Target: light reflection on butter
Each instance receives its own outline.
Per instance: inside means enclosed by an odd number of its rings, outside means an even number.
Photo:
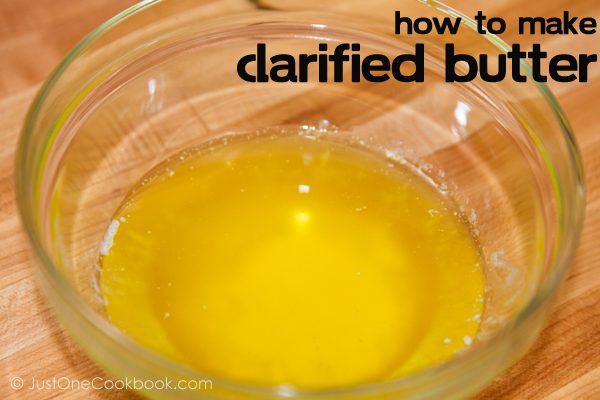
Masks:
[[[297,213],[296,211],[294,218],[298,226],[304,226],[309,222],[311,218],[309,213],[305,211],[298,211]]]

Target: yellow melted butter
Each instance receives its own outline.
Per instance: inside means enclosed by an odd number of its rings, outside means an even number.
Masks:
[[[470,343],[477,331],[483,306],[484,283],[478,250],[469,231],[446,200],[416,174],[379,155],[345,144],[324,139],[312,140],[299,134],[233,139],[165,161],[133,190],[116,214],[102,256],[101,290],[106,302],[106,312],[115,325],[146,346],[208,374],[259,384],[289,384],[304,388],[337,387],[389,379],[446,361]]]

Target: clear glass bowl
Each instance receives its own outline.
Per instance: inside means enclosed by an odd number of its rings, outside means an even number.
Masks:
[[[49,77],[31,107],[24,126],[17,157],[16,189],[23,222],[37,258],[41,283],[60,320],[92,358],[116,376],[210,382],[213,389],[145,391],[148,396],[158,398],[326,398],[457,398],[474,392],[521,356],[539,332],[549,311],[552,298],[570,260],[580,232],[584,203],[584,193],[580,157],[567,120],[544,84],[510,82],[454,84],[443,81],[443,41],[452,40],[460,52],[499,54],[508,46],[496,37],[476,35],[468,18],[457,36],[393,36],[393,9],[412,16],[455,16],[460,14],[439,3],[410,0],[377,3],[377,8],[366,2],[330,2],[326,4],[290,1],[258,3],[169,0],[142,2],[102,25],[81,42]],[[129,188],[157,163],[178,151],[224,135],[282,125],[316,129],[332,126],[377,151],[385,151],[418,168],[428,179],[456,203],[474,228],[486,260],[487,300],[479,334],[470,350],[446,363],[403,378],[360,386],[319,391],[303,391],[288,387],[263,387],[203,374],[143,349],[107,321],[97,287],[99,245],[112,215]],[[270,52],[314,53],[319,42],[361,42],[363,55],[377,52],[392,56],[411,51],[416,42],[426,42],[426,83],[403,84],[392,80],[382,83],[315,83],[316,70],[311,72],[311,83],[246,83],[236,75],[236,62],[242,55],[254,52],[258,41],[266,43]]]

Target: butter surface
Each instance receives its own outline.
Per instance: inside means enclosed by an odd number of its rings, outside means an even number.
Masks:
[[[140,343],[207,374],[257,384],[290,384],[302,388],[328,388],[385,380],[446,361],[471,342],[478,328],[483,307],[484,283],[478,250],[468,230],[449,203],[436,190],[408,169],[369,151],[330,140],[276,134],[249,138],[236,138],[184,153],[158,166],[133,189],[116,213],[102,249],[101,289],[110,321]]]

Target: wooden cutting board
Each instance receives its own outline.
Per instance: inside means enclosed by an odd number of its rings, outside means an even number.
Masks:
[[[18,219],[13,190],[13,168],[15,147],[25,113],[40,84],[71,47],[94,27],[117,12],[135,3],[131,0],[0,0],[0,399],[128,399],[137,398],[134,394],[117,390],[13,390],[10,385],[10,378],[19,377],[26,381],[67,377],[73,380],[88,380],[105,374],[87,358],[60,328],[36,286],[33,276],[33,265]],[[571,122],[583,153],[586,176],[587,196],[586,220],[581,243],[548,325],[529,353],[517,364],[490,384],[478,397],[482,399],[600,399],[600,69],[597,64],[590,68],[590,83],[550,84]],[[563,10],[570,10],[572,15],[600,17],[600,2],[596,0],[512,0],[480,1],[454,0],[447,3],[471,15],[481,8],[489,14],[513,20],[520,15],[560,15]],[[600,34],[587,37],[552,36],[519,38],[522,43],[542,42],[550,52],[600,52]],[[374,2],[352,0],[351,6],[368,7]],[[514,34],[509,33],[503,37],[508,41],[516,41]],[[212,5],[218,7],[221,0],[214,0]],[[247,8],[250,1],[241,0]],[[264,0],[272,4],[277,0]]]

